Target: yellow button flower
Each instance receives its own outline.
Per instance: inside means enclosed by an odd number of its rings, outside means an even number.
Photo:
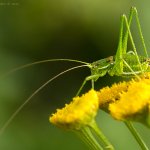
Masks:
[[[97,93],[99,100],[99,108],[111,114],[115,119],[123,121],[128,120],[136,121],[141,122],[150,127],[150,73],[146,73],[140,76],[139,75],[139,79],[136,78],[131,80],[132,81],[117,83],[119,84],[114,84],[110,87],[106,86],[108,87],[103,88],[99,91]]]
[[[99,91],[97,93],[99,100],[99,106],[100,108],[106,110],[107,112],[108,106],[109,104],[114,102],[119,99],[120,99],[120,94],[123,92],[127,91],[128,87],[128,82],[121,82],[123,83],[114,84],[110,87],[107,87],[109,86],[103,88]]]
[[[141,122],[150,127],[150,76],[149,76],[150,74],[144,75],[146,76],[142,76],[141,79],[142,80],[133,80],[129,82],[128,81],[128,86],[127,91],[122,91],[124,92],[120,93],[120,98],[116,101],[115,102],[110,104],[109,107],[110,112],[113,117],[118,120],[123,120],[121,121],[129,120]]]
[[[57,112],[51,116],[50,115],[50,119],[49,117],[50,122],[58,126],[59,127],[66,129],[78,130],[84,126],[88,126],[93,120],[96,115],[99,108],[99,102],[97,94],[97,92],[93,90],[90,90],[89,92],[85,94],[80,97],[76,97],[72,99],[74,100],[69,104],[66,104],[64,108],[60,109],[57,109]]]

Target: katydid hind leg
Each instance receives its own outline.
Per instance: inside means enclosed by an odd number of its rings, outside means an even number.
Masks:
[[[127,28],[130,40],[133,48],[133,52],[135,53],[135,57],[137,61],[138,65],[139,63],[139,68],[141,71],[142,73],[143,71],[139,57],[137,53],[136,47],[131,33],[128,22],[126,15],[123,15],[123,18],[125,22],[125,24]],[[133,8],[133,10],[134,10],[134,9]]]
[[[146,45],[144,39],[142,32],[140,23],[138,13],[136,8],[135,7],[131,7],[131,8],[128,21],[128,25],[125,35],[123,39],[123,48],[124,52],[122,53],[126,54],[127,48],[128,39],[129,31],[131,24],[132,21],[135,14],[135,17],[139,33],[141,41],[142,41],[143,49],[144,47],[144,52],[146,56],[147,57],[148,57]],[[134,39],[131,37],[129,37],[133,39],[132,40]]]
[[[125,36],[124,34],[122,45],[123,50],[123,54],[126,54],[127,52],[128,38],[129,33],[128,35],[128,29],[126,29]],[[133,7],[132,7],[129,14],[129,19],[128,24],[129,28],[130,28],[133,17],[134,12]]]
[[[120,35],[118,47],[115,59],[115,64],[111,72],[113,73],[111,74],[118,74],[116,73],[121,74],[123,71],[123,64],[122,59],[124,58],[121,58],[123,54],[126,54],[127,53],[127,49],[128,37],[129,36],[133,49],[133,52],[136,57],[137,62],[139,65],[139,67],[142,73],[143,71],[140,60],[139,61],[139,56],[138,56],[135,44],[130,30],[130,26],[134,15],[135,15],[136,21],[138,28],[139,33],[142,43],[146,57],[148,57],[148,56],[147,52],[146,47],[143,36],[141,29],[141,27],[137,11],[135,7],[132,7],[130,11],[129,18],[129,22],[128,20],[126,16],[127,15],[123,15],[121,21]],[[124,21],[127,29],[124,36],[123,35],[123,27],[122,27],[124,23]]]
[[[123,72],[123,55],[127,53],[127,46],[129,36],[130,38],[133,49],[133,53],[136,55],[137,63],[138,61],[139,65],[141,65],[139,59],[135,45],[130,29],[130,28],[133,18],[134,13],[137,14],[136,12],[137,12],[135,8],[133,6],[130,11],[129,18],[129,22],[128,20],[126,16],[127,15],[122,15],[121,17],[121,21],[120,34],[118,48],[116,53],[115,62],[114,68],[111,70],[115,73],[113,74],[119,73],[117,74],[122,74]],[[127,27],[124,37],[123,34],[123,29],[124,23],[125,21],[126,29]],[[137,16],[136,18],[138,18]],[[142,67],[141,68],[142,70]]]
[[[140,23],[138,13],[136,8],[134,7],[131,8],[132,17],[134,13],[136,21],[136,22],[138,29],[139,34],[143,47],[146,58],[148,58],[148,55],[146,46],[142,32]],[[126,26],[128,30],[132,46],[133,46],[133,50],[135,54],[137,62],[138,62],[140,70],[142,71],[140,72],[143,72],[142,65],[139,59],[139,57],[137,53],[135,45],[131,34],[130,27],[129,29],[130,24],[127,23],[127,18],[128,17],[124,16]]]
[[[139,32],[139,33],[141,40],[144,50],[145,55],[148,59],[148,55],[146,46],[142,32],[142,31],[139,18],[137,10],[134,6],[133,8],[133,12],[134,11],[137,24]]]
[[[122,74],[123,70],[123,63],[122,59],[123,55],[123,33],[124,19],[122,15],[121,17],[120,30],[119,41],[117,51],[115,57],[115,63],[113,67],[109,72],[109,73],[112,77],[114,75],[118,75]]]

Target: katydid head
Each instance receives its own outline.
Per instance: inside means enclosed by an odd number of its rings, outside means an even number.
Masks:
[[[91,64],[91,75],[96,75],[95,79],[93,80],[95,81],[100,77],[104,76],[111,68],[112,65],[113,67],[114,63],[114,57],[112,56],[108,57],[107,58],[96,61]]]

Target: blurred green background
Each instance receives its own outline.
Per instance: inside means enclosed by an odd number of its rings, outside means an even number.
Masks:
[[[136,6],[138,10],[142,28],[148,50],[150,46],[150,36],[149,31],[150,21],[149,8],[150,4],[149,0],[142,1],[138,0],[54,0],[0,0],[0,72],[1,74],[23,64],[29,63],[45,59],[60,58],[68,58],[91,62],[115,54],[117,47],[120,23],[120,15],[124,13],[128,14],[131,6]],[[89,75],[90,71],[85,68],[72,71],[64,75],[52,82],[36,95],[19,113],[11,123],[0,138],[0,150],[66,150],[70,149],[75,150],[85,150],[88,148],[72,133],[61,130],[49,123],[48,119],[50,114],[70,101],[77,91],[85,77]],[[5,123],[13,112],[39,87],[50,78],[62,71],[78,64],[65,62],[52,62],[31,67],[14,73],[0,80],[0,128]],[[112,142],[117,150],[140,150],[127,128],[120,122],[115,121],[108,115],[100,110],[97,119],[98,123],[102,130]],[[115,82],[119,78],[106,76],[97,81],[96,88],[98,89],[106,85],[110,85]],[[150,133],[147,128],[139,124],[135,124],[146,143],[150,148]],[[136,38],[136,45],[140,53],[141,46],[138,38]],[[137,29],[134,25],[132,26],[133,34],[137,34]],[[88,91],[90,88],[90,84],[87,84],[83,91]]]

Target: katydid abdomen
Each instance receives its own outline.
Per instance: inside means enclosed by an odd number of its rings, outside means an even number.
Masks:
[[[139,62],[138,63],[137,57],[136,55],[127,53],[128,54],[123,55],[123,59],[125,63],[126,62],[127,64],[124,63],[123,68],[123,75],[127,75],[131,76],[133,75],[134,77],[135,73],[137,74],[140,74],[148,71],[149,67],[149,60],[150,62],[149,58],[142,56],[140,56],[138,55]]]

